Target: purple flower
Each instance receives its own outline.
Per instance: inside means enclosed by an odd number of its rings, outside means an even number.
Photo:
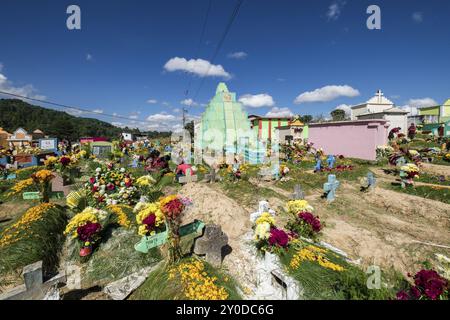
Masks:
[[[397,300],[409,300],[409,294],[408,296],[407,292],[403,291],[399,291],[396,295]]]
[[[91,243],[93,239],[92,239],[94,235],[100,231],[101,227],[102,226],[98,223],[87,222],[86,224],[77,228],[77,231],[78,237],[81,241],[85,242],[90,241]]]
[[[322,227],[319,218],[314,216],[312,213],[308,212],[300,212],[298,215],[299,219],[303,221],[311,226],[314,232],[319,232],[321,229]]]
[[[270,236],[268,240],[270,245],[273,246],[279,246],[284,248],[287,247],[289,240],[288,234],[282,230],[276,228],[272,228],[270,231]]]

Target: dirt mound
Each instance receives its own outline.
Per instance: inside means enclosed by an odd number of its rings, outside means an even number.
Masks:
[[[188,223],[198,218],[206,223],[213,223],[221,226],[223,231],[227,234],[230,240],[234,240],[246,233],[251,227],[249,219],[249,213],[245,210],[235,201],[209,185],[204,183],[191,183],[184,186],[178,193],[192,199],[193,204],[183,217],[183,223]]]

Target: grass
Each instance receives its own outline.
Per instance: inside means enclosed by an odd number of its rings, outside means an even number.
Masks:
[[[342,257],[329,250],[323,255],[333,263],[344,267],[344,271],[336,271],[329,269],[323,267],[316,262],[304,260],[297,269],[290,268],[290,262],[296,251],[293,247],[286,254],[280,257],[281,263],[285,266],[292,277],[297,280],[303,289],[303,298],[310,300],[385,300],[394,298],[398,288],[406,284],[404,278],[398,273],[391,270],[381,274],[382,285],[380,289],[369,289],[367,285],[368,275],[356,266],[350,264]]]
[[[450,186],[450,177],[440,176],[426,173],[422,172],[423,173],[420,173],[419,179],[415,180],[417,181],[425,183],[435,184],[447,186]]]
[[[441,188],[438,186],[434,187],[424,186],[420,186],[408,187],[404,189],[398,186],[386,185],[387,188],[391,190],[417,196],[428,199],[439,201],[445,203],[450,204],[450,189],[446,188]]]
[[[261,198],[268,199],[273,197],[286,200],[284,196],[278,193],[271,189],[257,186],[246,180],[243,179],[237,182],[233,182],[225,180],[219,183],[220,187],[222,188],[226,195],[240,203],[247,206],[255,206]]]
[[[183,288],[181,283],[175,278],[170,280],[168,275],[169,271],[166,266],[162,265],[152,272],[142,286],[137,289],[129,298],[131,300],[175,300],[186,299],[183,293]],[[216,277],[217,279],[215,283],[218,286],[224,288],[228,295],[228,300],[240,300],[241,298],[237,289],[237,284],[235,280],[224,272],[223,271],[213,267],[207,263],[203,262],[205,268],[204,271],[210,277]],[[189,259],[183,259],[180,263],[192,261]]]
[[[15,273],[20,274],[22,268],[27,265],[42,260],[43,262],[44,270],[47,275],[55,272],[59,261],[58,254],[62,247],[64,240],[63,233],[67,220],[63,207],[57,206],[47,210],[42,214],[40,219],[33,220],[34,215],[23,216],[9,226],[3,229],[0,234],[0,241],[4,241],[0,248],[0,274],[4,280],[8,274]],[[13,241],[7,240],[11,234]]]

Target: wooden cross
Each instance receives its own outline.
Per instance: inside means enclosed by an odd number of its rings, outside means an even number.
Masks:
[[[328,182],[324,183],[324,192],[326,193],[328,202],[331,202],[335,200],[335,195],[336,191],[340,184],[341,183],[337,180],[335,175],[328,175]]]
[[[66,278],[65,274],[59,274],[46,282],[43,281],[43,275],[42,260],[27,266],[26,265],[23,269],[24,284],[14,288],[1,295],[0,296],[0,300],[40,300],[44,299],[51,288],[57,285],[62,282],[66,282]]]
[[[198,255],[205,255],[207,262],[216,267],[220,267],[222,262],[222,248],[228,244],[228,237],[222,230],[220,226],[211,224],[205,226],[204,233],[202,237],[196,239],[194,246],[194,253]]]

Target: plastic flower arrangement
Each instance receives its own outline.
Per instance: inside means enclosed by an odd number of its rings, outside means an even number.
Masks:
[[[92,252],[93,246],[97,243],[100,238],[100,233],[102,229],[102,226],[100,222],[104,222],[108,216],[108,212],[90,207],[86,207],[81,213],[79,213],[72,218],[67,225],[64,232],[64,235],[71,235],[72,239],[79,239],[81,246],[80,253],[79,253],[81,257],[89,256]]]
[[[450,162],[450,153],[448,153],[444,155],[443,159],[446,161]]]
[[[409,288],[409,290],[404,290],[397,293],[397,300],[445,300],[449,299],[449,284],[448,280],[439,275],[435,270],[421,270],[413,277],[414,281],[414,285]]]
[[[159,203],[139,203],[137,206],[139,205],[138,213],[136,216],[136,221],[138,225],[138,234],[142,236],[150,236],[156,234],[157,231],[162,231],[164,227],[164,215],[161,210]]]
[[[47,158],[44,162],[45,167],[48,169],[53,169],[58,161],[58,158],[54,156],[51,156]]]
[[[127,214],[125,213],[124,208],[128,206],[120,205],[111,205],[107,207],[108,210],[113,213],[117,220],[117,223],[121,226],[125,228],[130,228],[131,224],[131,222],[128,218]]]

